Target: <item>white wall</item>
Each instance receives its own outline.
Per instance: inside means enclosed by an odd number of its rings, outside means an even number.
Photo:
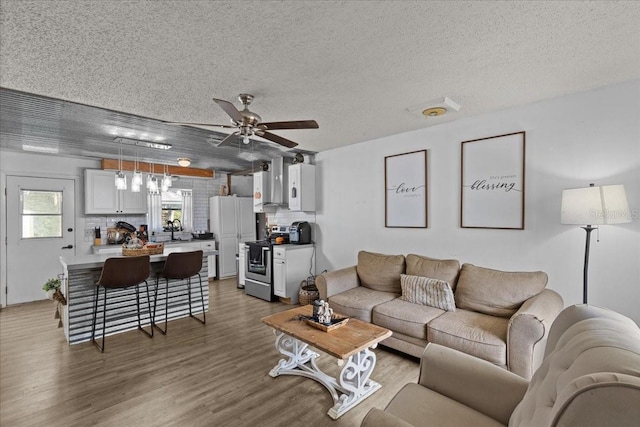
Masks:
[[[355,264],[360,249],[390,254],[415,253],[438,258],[453,258],[485,267],[508,270],[543,270],[549,274],[549,287],[560,293],[567,305],[582,303],[582,270],[584,258],[585,232],[578,227],[560,224],[561,189],[587,186],[592,182],[598,185],[625,184],[634,222],[629,224],[602,226],[598,244],[595,231],[592,236],[589,282],[589,303],[615,309],[640,323],[640,137],[640,80],[540,102],[319,153],[315,156],[318,167],[318,210],[317,214],[318,270],[333,270]],[[461,141],[499,135],[526,130],[526,191],[525,230],[501,230],[463,229],[459,227],[460,193],[460,159]],[[384,156],[428,149],[428,181],[429,229],[384,228]]]

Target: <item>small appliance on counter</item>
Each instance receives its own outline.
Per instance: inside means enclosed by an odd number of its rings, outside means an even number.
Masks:
[[[305,221],[295,221],[289,228],[289,239],[291,244],[311,244],[311,226],[309,222]]]
[[[269,235],[269,242],[272,244],[286,244],[290,243],[289,227],[285,226],[277,225],[273,225],[271,228],[271,232]]]

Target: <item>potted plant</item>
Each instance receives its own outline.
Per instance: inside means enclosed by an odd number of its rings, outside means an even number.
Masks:
[[[48,299],[57,301],[66,306],[66,300],[62,294],[61,290],[61,286],[62,282],[61,282],[60,278],[51,278],[44,284],[42,288],[46,293]]]

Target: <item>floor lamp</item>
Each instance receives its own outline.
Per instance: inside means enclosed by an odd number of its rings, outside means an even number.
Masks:
[[[598,228],[592,225],[599,225],[623,223],[631,222],[631,218],[626,195],[623,185],[597,186],[591,183],[589,187],[563,190],[561,206],[561,224],[581,225],[586,232],[586,239],[583,276],[583,303],[587,305],[589,251],[591,231]]]

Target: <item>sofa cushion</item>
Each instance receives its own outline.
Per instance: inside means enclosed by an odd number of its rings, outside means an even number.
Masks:
[[[507,360],[506,342],[508,325],[508,319],[460,309],[455,312],[446,312],[429,322],[427,326],[427,337],[428,341],[449,347],[480,358],[501,366],[506,366]]]
[[[454,295],[448,282],[441,280],[418,276],[414,276],[402,274],[401,279],[402,296],[400,298],[405,301],[416,304],[425,305],[441,309],[447,311],[455,311],[455,306]]]
[[[456,307],[491,315],[509,318],[517,311],[524,301],[540,293],[546,286],[548,278],[547,274],[541,271],[533,272],[508,272],[479,267],[467,263],[462,266],[455,294]]]
[[[427,277],[442,280],[448,282],[450,285],[452,290],[455,291],[460,267],[459,261],[455,260],[441,260],[413,254],[406,255],[406,274],[410,275]]]
[[[378,305],[395,299],[400,295],[391,293],[375,291],[371,289],[360,286],[332,296],[329,299],[329,304],[336,314],[341,314],[350,317],[354,317],[370,323],[372,322],[372,309]]]
[[[383,292],[401,293],[400,279],[400,275],[405,272],[405,257],[402,255],[387,255],[368,252],[361,250],[358,254],[357,272],[362,286],[375,290]]]
[[[372,319],[374,324],[384,327],[393,331],[424,340],[427,340],[427,333],[426,326],[428,322],[444,313],[443,310],[429,306],[410,303],[399,298],[382,304],[376,305],[373,309]]]

